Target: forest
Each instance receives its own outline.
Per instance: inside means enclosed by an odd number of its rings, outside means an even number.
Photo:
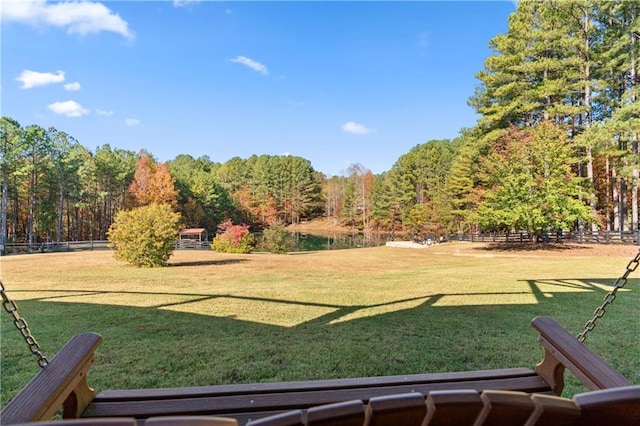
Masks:
[[[342,176],[327,176],[313,168],[309,160],[294,156],[255,155],[219,163],[206,156],[195,158],[185,153],[165,163],[158,162],[148,150],[126,151],[106,144],[91,151],[64,131],[32,124],[23,125],[8,116],[0,119],[0,166],[2,177],[0,244],[104,240],[117,212],[151,202],[167,202],[181,215],[184,227],[204,227],[213,232],[226,219],[262,230],[276,222],[289,224],[324,216],[357,230],[400,231],[436,235],[472,231],[526,231],[532,235],[559,230],[638,231],[638,135],[640,131],[640,113],[638,63],[640,55],[640,2],[616,0],[547,1],[521,0],[509,18],[508,30],[489,41],[492,52],[476,75],[478,83],[468,102],[480,117],[474,127],[462,129],[452,140],[431,140],[418,145],[398,158],[389,171],[375,175],[362,164],[352,164]]]

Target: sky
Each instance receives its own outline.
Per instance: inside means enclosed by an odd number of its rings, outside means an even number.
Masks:
[[[184,153],[222,163],[233,157],[247,158],[253,155],[294,155],[308,159],[316,170],[331,176],[345,173],[349,165],[358,163],[377,174],[389,170],[398,158],[415,146],[434,139],[454,139],[461,129],[474,126],[478,117],[467,102],[479,83],[475,76],[491,53],[489,40],[507,29],[507,18],[516,8],[514,1],[411,1],[407,2],[317,1],[157,1],[53,2],[41,0],[1,0],[1,113],[26,126],[34,124],[66,132],[91,151],[104,144],[137,152],[144,148],[162,163]]]

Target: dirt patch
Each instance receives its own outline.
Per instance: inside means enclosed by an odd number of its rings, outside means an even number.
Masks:
[[[623,257],[627,256],[631,259],[638,251],[639,247],[634,245],[616,244],[587,244],[565,243],[547,243],[534,245],[518,243],[486,243],[482,244],[475,244],[468,249],[475,252],[501,253],[544,256],[554,257],[560,255],[564,257]]]

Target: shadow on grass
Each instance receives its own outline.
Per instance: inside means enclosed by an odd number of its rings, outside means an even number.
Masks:
[[[575,250],[581,250],[592,251],[593,247],[578,244],[564,243],[555,243],[551,242],[545,243],[538,243],[534,244],[530,242],[500,242],[498,243],[489,243],[483,247],[474,247],[473,250],[484,251],[507,252],[516,252],[520,251],[533,252],[539,251],[560,252],[565,252]]]
[[[221,260],[217,260],[195,261],[171,262],[169,262],[169,267],[175,267],[196,266],[204,266],[223,265],[227,265],[241,263],[249,261],[248,259],[225,259]]]
[[[583,278],[527,279],[535,302],[520,304],[500,304],[500,296],[522,294],[517,292],[462,294],[434,294],[369,305],[341,305],[233,295],[191,294],[174,293],[170,295],[189,299],[146,307],[119,306],[112,304],[54,302],[46,298],[20,301],[20,312],[29,318],[31,328],[47,354],[55,352],[74,334],[91,331],[101,334],[105,341],[98,351],[98,360],[90,375],[89,383],[98,390],[115,389],[190,386],[229,383],[242,383],[454,371],[514,367],[532,367],[543,358],[536,334],[529,324],[535,316],[552,316],[575,335],[602,299],[614,280]],[[595,346],[610,355],[607,359],[632,381],[640,381],[640,341],[640,320],[637,306],[639,299],[636,291],[619,297],[602,327]],[[2,323],[2,400],[6,401],[26,383],[25,371],[34,371],[35,363],[6,315]],[[266,303],[268,311],[315,308],[319,313],[292,326],[284,326],[261,322],[259,313],[251,312],[252,302]],[[205,313],[190,313],[177,310],[203,301],[216,303],[247,302],[245,309],[254,315],[255,320],[238,319],[243,314],[211,316]],[[469,296],[467,305],[448,305],[444,302],[452,296]],[[70,295],[57,293],[52,298],[111,293],[70,290]],[[147,297],[168,293],[132,292]],[[637,288],[639,279],[632,279],[628,286]],[[416,303],[411,307],[402,309],[402,303]],[[474,305],[474,296],[483,297]],[[380,307],[376,314],[366,313]]]

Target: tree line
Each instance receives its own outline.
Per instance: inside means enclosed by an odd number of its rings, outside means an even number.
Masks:
[[[245,159],[235,157],[223,163],[183,154],[166,163],[158,163],[150,153],[128,151],[104,145],[91,152],[71,136],[56,129],[30,125],[24,127],[7,116],[0,123],[0,165],[2,176],[1,243],[104,239],[116,213],[157,199],[165,202],[182,215],[183,226],[215,229],[227,219],[259,229],[278,223],[289,224],[316,217],[330,217],[337,223],[363,230],[404,231],[437,236],[460,231],[526,231],[534,235],[559,229],[638,231],[638,138],[640,119],[638,61],[640,50],[640,3],[631,1],[578,0],[573,2],[522,0],[509,18],[508,30],[489,41],[492,52],[477,75],[478,86],[468,102],[481,117],[473,128],[462,129],[454,140],[434,140],[418,145],[399,158],[388,171],[376,175],[360,164],[351,165],[341,176],[326,176],[315,170],[307,159],[294,156],[255,155]]]
[[[166,163],[160,163],[147,151],[136,152],[114,148],[109,145],[99,146],[94,153],[83,146],[71,136],[54,128],[45,129],[37,125],[22,126],[10,117],[1,117],[0,122],[0,144],[2,179],[1,227],[4,231],[2,244],[16,242],[32,244],[96,239],[104,241],[117,212],[153,203],[169,205],[182,216],[182,225],[186,227],[203,227],[213,231],[226,220],[262,228],[274,222],[295,223],[301,219],[322,214],[321,190],[323,175],[315,171],[308,160],[293,156],[253,156],[247,159],[234,158],[224,163],[214,162],[207,157],[196,158],[183,154]]]
[[[474,128],[461,130],[459,137],[449,142],[433,141],[415,148],[399,160],[373,187],[376,194],[372,212],[377,211],[376,204],[389,216],[376,215],[388,228],[399,221],[410,227],[425,223],[444,232],[467,231],[527,231],[533,235],[561,229],[624,231],[638,231],[638,136],[640,130],[640,115],[638,63],[640,56],[640,2],[602,0],[556,1],[522,0],[509,18],[507,31],[494,37],[490,42],[493,53],[485,60],[484,69],[477,73],[479,84],[468,102],[481,117]]]

